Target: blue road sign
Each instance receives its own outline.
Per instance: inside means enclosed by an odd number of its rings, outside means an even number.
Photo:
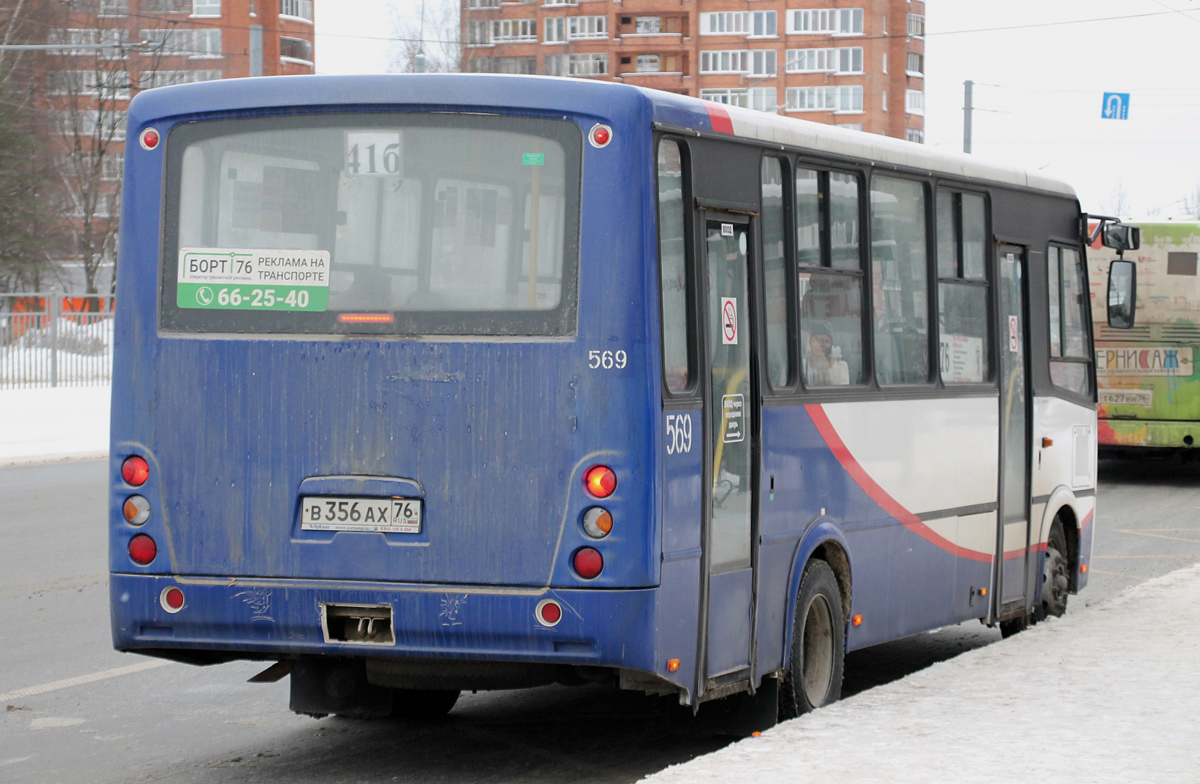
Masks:
[[[1130,98],[1130,93],[1116,93],[1106,92],[1103,97],[1102,114],[1102,118],[1107,119],[1117,119],[1124,120],[1128,119],[1128,114]]]

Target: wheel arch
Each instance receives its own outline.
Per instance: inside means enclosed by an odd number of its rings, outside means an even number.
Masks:
[[[852,594],[852,563],[849,546],[841,529],[832,520],[819,520],[809,527],[796,548],[789,578],[786,608],[784,615],[783,655],[781,660],[785,669],[790,666],[791,642],[795,618],[795,607],[804,570],[810,560],[823,560],[831,568],[837,581],[842,603],[842,617],[844,625],[849,623]]]
[[[1078,508],[1079,499],[1066,487],[1060,486],[1051,494],[1042,517],[1037,546],[1043,554],[1055,519],[1061,520],[1068,551],[1069,590],[1072,594],[1077,593],[1080,558],[1081,526],[1082,517]]]

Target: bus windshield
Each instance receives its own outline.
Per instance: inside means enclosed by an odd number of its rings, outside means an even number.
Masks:
[[[184,124],[170,135],[167,149],[168,183],[161,297],[163,331],[214,333],[537,335],[571,335],[575,328],[580,138],[576,127],[563,121],[474,115],[396,113],[254,119]]]

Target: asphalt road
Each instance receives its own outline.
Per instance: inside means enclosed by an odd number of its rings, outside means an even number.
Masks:
[[[0,469],[0,721],[0,781],[7,782],[464,782],[627,782],[727,744],[730,738],[713,735],[670,701],[592,688],[553,688],[465,695],[448,719],[432,725],[393,721],[313,720],[287,711],[287,682],[251,685],[245,681],[265,665],[246,662],[199,668],[113,652],[109,636],[105,555],[105,464],[98,461]],[[1096,546],[1089,588],[1072,599],[1068,612],[1081,612],[1128,586],[1200,559],[1200,464],[1102,462]],[[848,657],[844,693],[848,696],[970,649],[999,641],[999,632],[971,623],[858,652]]]

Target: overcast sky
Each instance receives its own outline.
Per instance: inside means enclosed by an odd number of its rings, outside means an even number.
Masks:
[[[1063,179],[1076,188],[1084,210],[1097,213],[1121,210],[1125,217],[1182,215],[1184,198],[1195,200],[1200,184],[1200,81],[1195,54],[1200,48],[1200,1],[1186,0],[926,0],[926,144],[942,149],[962,150],[964,80],[974,80],[973,151],[979,157],[1013,163]],[[421,0],[318,0],[316,7],[317,68],[320,73],[381,72],[387,70],[392,23],[389,5],[405,18],[418,19]],[[1107,91],[1130,94],[1128,120],[1102,119],[1103,96]],[[430,8],[441,0],[426,0]]]

